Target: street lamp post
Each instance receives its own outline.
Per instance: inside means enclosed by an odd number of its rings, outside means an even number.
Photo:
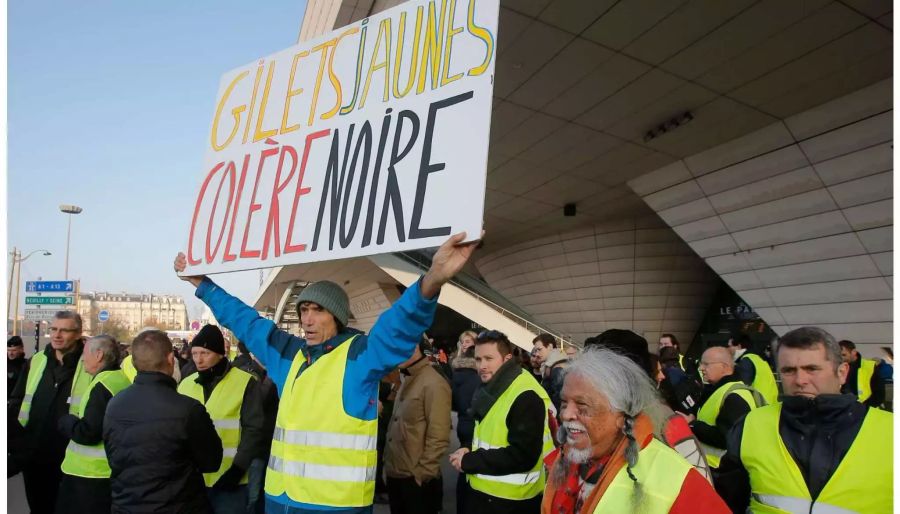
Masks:
[[[68,214],[68,221],[66,251],[65,266],[65,280],[68,280],[68,273],[69,255],[70,243],[71,225],[72,215],[80,214],[83,210],[82,208],[74,205],[66,205],[64,204],[59,206],[61,212]]]
[[[8,292],[8,300],[11,296],[12,280],[12,271],[15,270],[16,274],[16,291],[15,308],[13,320],[13,335],[18,335],[18,315],[20,292],[21,263],[25,261],[36,253],[42,251],[44,256],[50,256],[51,252],[44,250],[34,250],[24,257],[21,257],[21,251],[14,248],[13,252],[11,252],[13,269],[11,269],[10,278],[10,292]],[[8,318],[9,316],[9,300],[8,302]]]

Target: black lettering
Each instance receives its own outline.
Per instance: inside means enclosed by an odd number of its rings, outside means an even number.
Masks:
[[[344,196],[341,211],[341,216],[339,240],[341,248],[345,248],[351,243],[356,230],[362,208],[371,151],[372,135],[370,123],[366,121],[363,125],[355,147],[353,157],[347,175],[342,178],[345,182]],[[351,191],[353,185],[355,172],[361,148],[365,144],[362,165],[360,171],[356,197],[353,206],[353,212],[349,230],[345,227]],[[350,145],[350,138],[347,142],[348,150]]]
[[[383,154],[386,145],[386,141],[390,126],[390,116],[392,109],[388,108],[383,120],[372,178],[372,184],[370,189],[367,213],[363,238],[361,246],[365,249],[371,242],[372,231],[375,215],[374,213]]]
[[[403,110],[399,114],[388,171],[388,178],[377,240],[377,244],[383,244],[389,207],[392,207],[395,221],[398,239],[401,243],[405,241],[405,235],[403,218],[402,200],[396,175],[395,165],[407,155],[415,143],[419,130],[419,118],[412,110]],[[412,132],[402,152],[398,152],[404,120],[410,120]]]

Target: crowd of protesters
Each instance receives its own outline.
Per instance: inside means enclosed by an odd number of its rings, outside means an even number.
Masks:
[[[50,344],[26,362],[20,337],[8,340],[8,475],[22,473],[31,513],[52,513],[370,513],[375,500],[387,503],[392,514],[437,514],[443,510],[443,464],[457,470],[456,503],[458,513],[569,513],[886,512],[892,512],[892,414],[884,410],[886,365],[862,358],[854,345],[813,326],[796,329],[779,337],[771,362],[754,352],[748,336],[734,333],[727,345],[706,347],[697,362],[685,356],[674,334],[662,334],[655,355],[644,338],[629,330],[610,329],[585,341],[581,349],[546,334],[537,335],[526,353],[500,331],[462,332],[452,353],[436,347],[424,332],[432,325],[439,289],[465,265],[475,247],[454,235],[435,253],[431,268],[364,334],[349,327],[349,299],[341,286],[324,280],[307,285],[296,300],[304,338],[286,332],[204,276],[183,276],[220,322],[240,340],[239,355],[229,362],[222,331],[205,325],[189,344],[177,349],[163,331],[146,328],[128,345],[126,357],[111,336],[83,337],[81,318],[70,310],[57,313],[50,326]],[[176,273],[186,269],[183,254],[173,263]],[[460,447],[450,447],[454,428]]]

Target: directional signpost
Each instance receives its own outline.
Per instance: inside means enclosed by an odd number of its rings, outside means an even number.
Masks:
[[[25,291],[33,295],[25,298],[25,306],[35,306],[24,310],[25,319],[37,322],[45,321],[50,322],[58,310],[71,308],[75,305],[76,281],[62,280],[64,281],[27,281]]]
[[[74,281],[26,281],[26,292],[33,293],[74,293]]]
[[[46,321],[48,322],[52,320],[56,311],[55,309],[42,309],[34,308],[30,309],[26,308],[24,311],[24,315],[26,320],[39,322],[42,321]]]
[[[25,305],[74,305],[74,297],[68,296],[29,296],[25,298]]]

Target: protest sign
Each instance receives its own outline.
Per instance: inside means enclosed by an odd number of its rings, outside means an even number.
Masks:
[[[466,231],[468,241],[479,238],[482,226],[499,0],[414,0],[228,72],[222,77],[208,139],[204,170],[192,210],[187,245],[187,275],[243,270],[440,246],[450,234]]]

